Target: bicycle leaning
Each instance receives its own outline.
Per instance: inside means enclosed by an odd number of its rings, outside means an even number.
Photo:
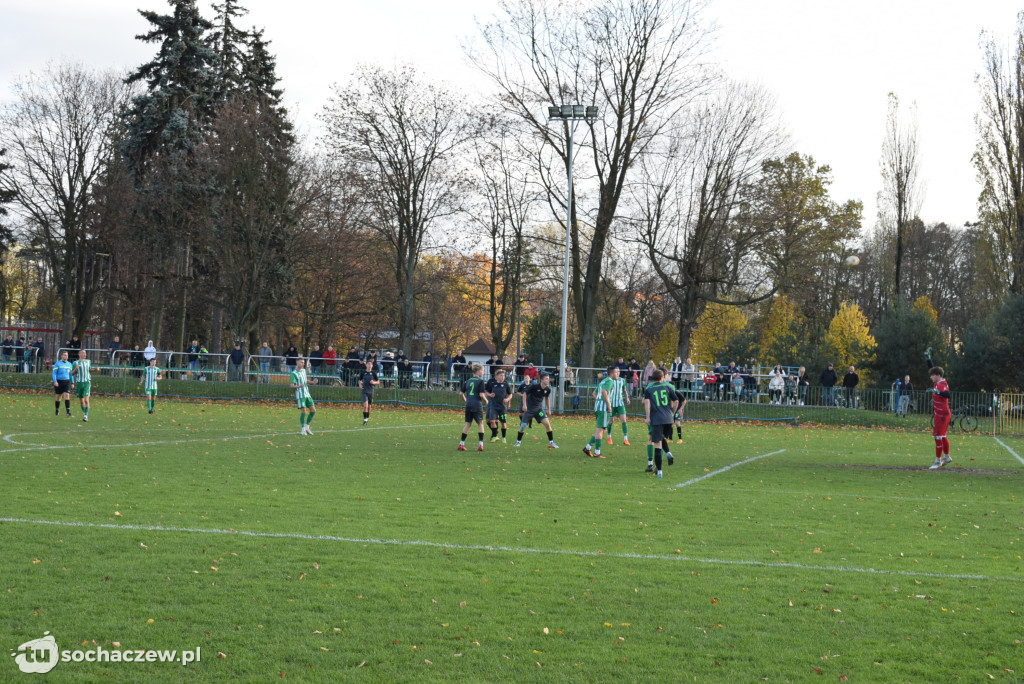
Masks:
[[[975,432],[978,428],[977,407],[966,405],[951,410],[952,418],[951,416],[950,426],[958,425],[961,432]],[[934,427],[934,415],[931,420],[932,427]]]

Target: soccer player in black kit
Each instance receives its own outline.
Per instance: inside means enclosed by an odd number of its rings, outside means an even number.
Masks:
[[[487,420],[492,432],[491,442],[498,442],[498,427],[500,422],[501,435],[500,440],[506,444],[507,426],[507,411],[513,393],[511,386],[507,381],[505,370],[498,368],[487,382],[485,386],[485,391],[488,398],[487,413]]]
[[[365,365],[365,371],[362,372],[359,379],[359,384],[361,388],[361,394],[363,406],[363,425],[365,426],[368,422],[370,411],[370,407],[373,401],[374,387],[379,384],[379,379],[378,375],[374,369],[374,365],[372,361],[367,361]]]
[[[477,422],[479,441],[478,451],[484,451],[483,406],[488,404],[485,391],[485,382],[483,378],[483,366],[474,363],[470,368],[472,376],[464,382],[461,394],[466,403],[465,414],[466,423],[458,447],[458,451],[466,451],[465,440],[473,423]]]
[[[548,415],[550,411],[550,376],[547,372],[540,374],[539,381],[519,388],[523,401],[524,409],[515,447],[520,447],[527,424],[535,419],[545,426],[549,440],[548,448],[553,449],[559,448],[553,439],[553,432]]]

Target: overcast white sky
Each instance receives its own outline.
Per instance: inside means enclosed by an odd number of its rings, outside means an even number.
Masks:
[[[865,202],[865,227],[875,223],[875,197],[880,185],[878,162],[885,122],[887,93],[894,91],[905,105],[916,101],[926,194],[921,212],[923,220],[958,224],[975,219],[978,188],[970,161],[975,141],[974,117],[978,99],[974,78],[981,65],[980,34],[984,28],[1008,39],[1024,1],[984,0],[975,3],[947,0],[859,0],[855,2],[823,2],[819,0],[711,0],[707,14],[718,23],[716,50],[718,60],[732,77],[759,81],[774,91],[797,150],[833,167],[833,196],[839,201],[855,198]],[[329,97],[329,85],[347,80],[355,63],[411,61],[431,77],[446,80],[470,92],[484,85],[476,71],[466,63],[460,45],[477,34],[476,23],[493,15],[497,0],[343,0],[247,0],[247,23],[264,28],[279,61],[279,74],[300,130],[316,134],[315,116]],[[13,79],[54,59],[72,58],[93,66],[134,67],[153,56],[156,48],[133,39],[149,25],[137,14],[137,7],[168,12],[166,0],[0,0],[0,98],[8,99]]]

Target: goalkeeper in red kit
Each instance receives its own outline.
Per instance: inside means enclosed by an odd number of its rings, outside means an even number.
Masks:
[[[951,419],[950,399],[951,393],[948,383],[944,376],[943,368],[933,365],[931,357],[931,348],[926,349],[926,357],[929,369],[929,374],[934,386],[930,391],[933,396],[933,408],[934,412],[933,427],[933,434],[935,441],[936,458],[930,469],[935,470],[947,465],[952,462],[949,452],[950,448],[947,432]]]

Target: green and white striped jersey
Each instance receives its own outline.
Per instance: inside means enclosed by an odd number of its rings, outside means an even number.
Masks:
[[[613,380],[614,385],[613,389],[609,392],[611,399],[611,408],[625,407],[624,398],[625,378],[620,377],[620,378]]]
[[[311,395],[308,388],[308,383],[307,372],[304,367],[302,370],[296,370],[291,372],[290,377],[290,383],[296,386],[295,393],[296,400],[311,399]]]
[[[611,401],[613,401],[614,383],[615,381],[609,377],[605,377],[599,382],[597,389],[597,397],[595,403],[595,412],[605,412],[609,411],[609,407],[606,403],[603,396],[603,391],[607,391],[608,394]]]
[[[144,386],[146,391],[153,391],[157,390],[158,378],[161,372],[161,368],[154,366],[148,366],[144,368]]]
[[[91,361],[87,359],[85,360],[76,360],[72,365],[72,375],[73,379],[76,384],[91,382]]]

